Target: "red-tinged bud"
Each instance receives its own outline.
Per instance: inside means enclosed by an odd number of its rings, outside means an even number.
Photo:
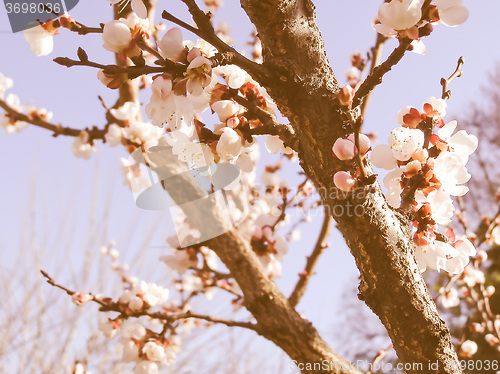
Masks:
[[[500,343],[500,340],[492,334],[487,334],[485,337],[486,342],[490,345],[493,346],[495,346]]]
[[[56,35],[58,30],[57,23],[55,25],[54,20],[50,20],[44,23],[41,23],[41,27],[45,30],[50,34],[52,35]]]
[[[59,22],[62,28],[63,27],[72,30],[72,31],[78,29],[78,26],[74,18],[68,15],[67,15],[59,18]]]
[[[476,259],[478,261],[478,265],[479,264],[486,261],[488,258],[488,254],[483,250],[479,250],[477,254]]]
[[[410,108],[409,112],[403,116],[403,126],[414,129],[424,120],[425,120],[426,116],[425,114],[421,114],[417,109],[412,107],[413,108]]]
[[[354,89],[349,85],[345,85],[347,86],[342,87],[339,93],[338,92],[338,96],[340,103],[344,106],[348,106],[352,105],[352,103],[355,93]]]
[[[494,286],[491,285],[487,287],[484,292],[484,296],[488,298],[492,297],[496,290]]]
[[[414,243],[418,246],[427,245],[429,244],[429,240],[425,232],[421,231],[419,231],[414,234],[413,239]]]
[[[359,52],[350,56],[350,59],[352,66],[357,68],[360,70],[362,70],[365,64],[366,63],[364,58],[363,58]]]

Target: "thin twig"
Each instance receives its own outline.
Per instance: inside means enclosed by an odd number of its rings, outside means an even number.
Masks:
[[[378,367],[378,363],[384,358],[393,347],[392,344],[387,348],[379,351],[378,350],[377,354],[373,360],[370,367],[370,370],[367,371],[366,374],[372,374],[374,373],[372,369],[375,367]]]
[[[452,74],[448,79],[442,78],[441,79],[440,83],[442,86],[442,94],[441,98],[445,100],[449,99],[452,93],[452,91],[448,89],[449,84],[456,78],[461,76],[463,72],[461,68],[465,62],[465,60],[463,56],[461,56],[458,60],[457,66],[455,70]]]
[[[317,241],[313,250],[311,254],[308,258],[304,271],[300,275],[300,277],[293,291],[288,300],[291,306],[294,307],[296,306],[302,297],[305,291],[310,279],[314,272],[314,269],[323,251],[327,246],[325,242],[329,234],[330,229],[332,221],[331,216],[327,214],[327,210],[325,208],[325,214],[320,232]]]
[[[258,325],[250,322],[244,322],[221,319],[211,316],[194,313],[190,311],[180,313],[150,312],[146,310],[134,313],[127,314],[119,307],[118,303],[112,302],[111,299],[104,299],[104,301],[91,294],[88,295],[92,298],[88,301],[93,301],[101,306],[100,310],[105,312],[110,311],[118,312],[124,318],[146,316],[156,319],[167,321],[171,323],[178,320],[193,318],[207,321],[213,323],[223,324],[230,327],[240,327],[249,329],[260,333],[261,329]],[[47,279],[47,283],[66,292],[69,296],[73,296],[76,292],[69,289],[57,283],[48,273],[43,270],[40,270],[42,275]]]
[[[5,110],[5,111],[10,118],[16,121],[22,121],[53,132],[52,136],[56,137],[60,135],[76,137],[79,136],[82,131],[86,131],[89,135],[89,141],[97,139],[103,139],[107,129],[99,129],[96,127],[82,129],[76,129],[50,123],[39,116],[33,115],[27,115],[20,112],[10,106],[4,101],[0,99],[0,107]]]
[[[374,68],[372,73],[362,82],[353,99],[352,107],[355,108],[362,103],[363,100],[373,91],[375,87],[382,83],[382,79],[386,73],[390,71],[394,65],[396,65],[402,58],[413,40],[406,38],[399,40],[399,45],[382,64],[379,65]]]
[[[244,98],[238,95],[233,95],[232,98],[239,104],[243,106],[247,109],[247,114],[252,120],[252,115],[264,125],[249,130],[250,135],[262,135],[266,134],[273,135],[278,135],[285,145],[296,151],[298,151],[297,137],[295,136],[295,132],[290,124],[280,124],[274,115],[263,109],[255,103]]]
[[[80,66],[87,66],[102,69],[104,73],[109,74],[119,74],[124,73],[134,77],[144,74],[157,73],[172,72],[173,68],[177,73],[185,71],[186,66],[173,63],[168,66],[164,67],[142,66],[144,67],[136,66],[128,66],[106,65],[101,64],[90,61],[78,61],[65,57],[57,57],[53,61],[59,64],[67,67]]]

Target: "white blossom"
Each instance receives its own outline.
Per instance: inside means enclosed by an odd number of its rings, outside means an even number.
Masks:
[[[222,161],[226,162],[230,162],[236,159],[242,151],[242,147],[241,138],[236,131],[228,127],[222,128],[222,133],[216,147],[217,152]]]
[[[53,36],[56,30],[50,28],[45,25],[39,25],[34,27],[29,28],[24,31],[24,38],[28,43],[31,50],[36,56],[45,56],[51,53],[53,50],[54,45]]]
[[[389,137],[388,142],[391,149],[395,158],[400,161],[405,161],[409,160],[416,151],[423,146],[424,140],[424,136],[423,132],[417,129],[412,129],[405,127],[400,126],[392,131]]]
[[[71,147],[73,154],[77,157],[88,159],[93,155],[91,154],[97,150],[94,146],[89,143],[88,138],[89,140],[89,135],[87,131],[81,131],[79,136],[75,137]]]
[[[398,33],[396,32],[405,30],[415,26],[422,16],[421,9],[423,2],[422,0],[393,0],[388,3],[385,3],[380,6],[378,14],[378,19],[381,24],[375,24],[375,29],[380,33],[386,36],[394,36]]]

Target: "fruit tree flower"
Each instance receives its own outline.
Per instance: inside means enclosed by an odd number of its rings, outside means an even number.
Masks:
[[[440,22],[448,26],[452,27],[459,26],[467,20],[469,14],[467,8],[462,6],[463,0],[434,0],[435,4],[438,10]]]
[[[478,346],[476,342],[469,340],[465,340],[460,347],[460,354],[467,357],[472,357],[478,350]]]
[[[378,19],[380,23],[374,25],[375,29],[380,33],[386,36],[396,36],[397,34],[409,29],[416,25],[420,20],[422,16],[421,8],[423,4],[423,0],[393,0],[388,3],[385,3],[380,6],[378,14]],[[417,34],[413,39],[418,38],[418,31]]]
[[[102,38],[104,42],[103,47],[108,50],[112,52],[121,52],[129,46],[132,41],[132,36],[131,31],[127,24],[120,20],[114,20],[105,24],[103,31]]]
[[[25,39],[28,43],[31,50],[36,56],[45,56],[51,53],[53,50],[54,45],[53,36],[56,35],[58,28],[53,26],[53,21],[51,20],[43,24],[33,27],[29,28],[24,31],[24,35]]]

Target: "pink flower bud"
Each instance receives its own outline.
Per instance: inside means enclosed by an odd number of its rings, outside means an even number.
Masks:
[[[480,333],[484,332],[485,327],[482,324],[475,322],[470,325],[470,328],[472,332],[476,332]]]
[[[354,97],[355,93],[354,89],[349,85],[345,85],[347,86],[342,87],[339,93],[338,92],[338,97],[341,104],[345,106],[350,106]]]
[[[343,160],[350,160],[356,155],[356,151],[354,143],[350,140],[348,139],[338,138],[335,142],[332,148],[333,152],[338,159]]]
[[[336,187],[343,191],[348,192],[352,190],[356,185],[356,181],[354,177],[349,173],[344,171],[340,171],[334,174],[333,180]]]

